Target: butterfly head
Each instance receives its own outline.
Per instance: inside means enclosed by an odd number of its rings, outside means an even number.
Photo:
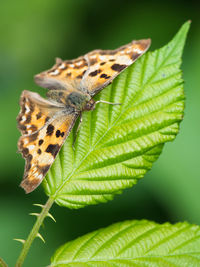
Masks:
[[[96,102],[91,98],[85,105],[83,108],[83,111],[87,111],[94,110],[96,105]]]

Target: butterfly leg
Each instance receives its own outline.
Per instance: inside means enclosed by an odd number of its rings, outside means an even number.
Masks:
[[[73,144],[73,149],[74,147],[74,146],[78,132],[79,132],[82,121],[82,112],[80,115],[80,118],[78,126],[76,130],[74,139]]]

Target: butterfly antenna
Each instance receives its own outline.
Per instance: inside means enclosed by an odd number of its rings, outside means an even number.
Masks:
[[[121,103],[115,103],[102,100],[98,100],[100,101],[96,101],[95,104],[102,103],[113,105],[121,105]]]
[[[82,123],[82,114],[80,114],[80,118],[78,126],[76,130],[75,135],[73,142],[73,149],[76,148],[74,147],[77,136],[80,129],[80,127]]]

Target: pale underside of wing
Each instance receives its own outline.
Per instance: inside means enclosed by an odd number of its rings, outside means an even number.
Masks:
[[[55,106],[49,101],[42,98],[37,94],[26,91],[23,91],[21,99],[21,111],[18,117],[18,124],[23,135],[20,138],[18,142],[18,149],[22,154],[26,161],[24,175],[23,179],[20,185],[28,193],[34,190],[42,181],[53,162],[62,145],[73,126],[78,115],[60,107],[61,108]],[[25,116],[26,120],[22,122]]]
[[[151,42],[151,39],[144,39],[142,40],[134,41],[117,49],[113,50],[95,50],[85,55],[73,60],[69,60],[63,61],[61,59],[57,59],[55,65],[49,70],[41,73],[35,76],[35,82],[39,85],[46,88],[53,89],[80,90],[93,96],[106,86],[111,83],[113,79],[117,76],[125,69],[137,60],[140,56],[144,54],[149,47]]]

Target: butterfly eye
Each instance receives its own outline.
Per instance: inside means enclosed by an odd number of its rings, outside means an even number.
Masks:
[[[93,99],[90,99],[86,104],[83,109],[84,111],[88,111],[93,110],[95,109],[96,103]]]

